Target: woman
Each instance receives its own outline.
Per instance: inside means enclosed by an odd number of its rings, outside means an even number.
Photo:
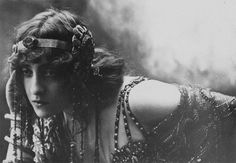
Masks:
[[[4,116],[11,121],[10,137],[4,137],[10,143],[5,162],[81,162],[100,162],[104,163],[115,162],[223,162],[224,151],[221,147],[222,132],[221,123],[233,113],[235,106],[235,98],[203,89],[169,84],[141,77],[124,76],[124,60],[102,49],[95,48],[94,41],[90,31],[76,16],[69,12],[50,9],[37,15],[19,26],[16,31],[16,36],[12,54],[9,58],[10,72],[10,77],[6,86],[6,96],[10,112]]]

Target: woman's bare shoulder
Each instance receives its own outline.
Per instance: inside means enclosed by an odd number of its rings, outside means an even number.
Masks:
[[[180,96],[181,96],[178,88],[176,85],[172,84],[165,83],[157,80],[148,80],[140,83],[133,88],[130,93],[129,98],[129,104],[132,111],[138,119],[142,122],[147,125],[149,124],[151,125],[155,124],[166,116],[171,113],[176,109],[180,102]]]

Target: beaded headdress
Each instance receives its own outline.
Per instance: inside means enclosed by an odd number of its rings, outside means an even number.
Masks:
[[[91,33],[87,28],[86,26],[82,25],[76,25],[73,29],[73,35],[71,43],[69,42],[64,41],[55,39],[49,39],[39,38],[32,36],[28,36],[23,39],[12,46],[12,55],[7,60],[11,63],[12,60],[20,54],[23,54],[29,50],[33,50],[39,48],[52,48],[64,50],[71,53],[72,56],[77,58],[78,64],[77,62],[76,69],[80,66],[91,66],[92,58],[93,60],[94,49],[95,45],[93,37]]]

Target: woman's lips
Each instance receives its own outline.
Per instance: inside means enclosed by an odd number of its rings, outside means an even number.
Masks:
[[[37,100],[34,100],[32,101],[33,105],[34,105],[38,107],[44,106],[48,104],[49,104],[49,102]]]

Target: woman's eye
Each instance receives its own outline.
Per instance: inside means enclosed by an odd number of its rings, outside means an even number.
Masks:
[[[52,70],[45,70],[43,73],[44,76],[47,77],[55,77],[56,76],[56,72]]]
[[[30,69],[26,68],[23,68],[21,69],[23,76],[28,77],[30,77],[32,75],[32,71]]]

